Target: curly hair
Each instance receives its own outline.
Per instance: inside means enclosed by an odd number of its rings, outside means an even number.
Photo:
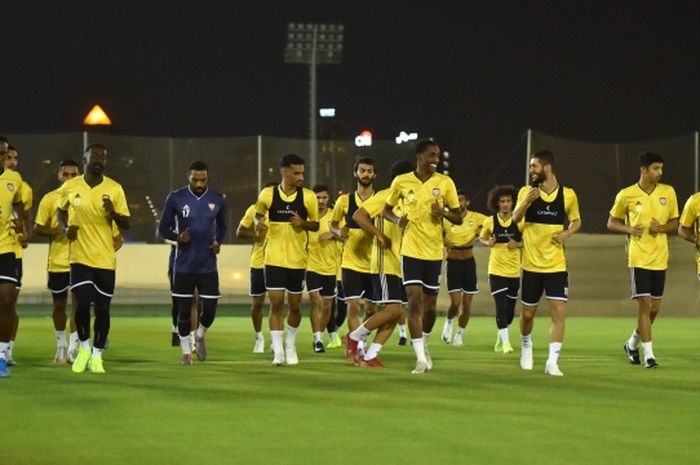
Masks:
[[[513,208],[515,208],[515,204],[517,200],[517,191],[515,187],[511,185],[496,185],[489,191],[488,196],[487,205],[490,210],[496,214],[499,210],[499,206],[498,206],[500,198],[506,196],[510,196],[513,201]]]

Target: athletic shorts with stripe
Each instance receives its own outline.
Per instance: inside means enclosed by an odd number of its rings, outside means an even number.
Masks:
[[[318,292],[322,298],[334,298],[336,295],[336,275],[323,275],[310,271],[306,271],[306,287],[308,293]]]
[[[442,260],[425,260],[417,259],[412,257],[402,256],[401,259],[403,282],[404,286],[409,285],[422,285],[424,294],[430,294],[434,295],[438,294],[440,286],[440,279],[442,264]]]
[[[350,300],[362,298],[369,301],[373,301],[373,288],[371,274],[369,273],[365,273],[350,269],[342,268],[341,270],[344,296],[346,300]]]
[[[59,297],[67,297],[67,292],[70,286],[70,272],[48,272],[48,277],[47,288],[54,296]]]
[[[475,294],[479,291],[477,283],[476,266],[474,257],[463,260],[447,260],[446,268],[446,272],[448,293],[458,292],[460,291],[465,294]]]
[[[287,268],[269,265],[265,265],[264,272],[266,291],[285,291],[291,294],[299,294],[303,293],[304,285],[305,269]]]
[[[521,300],[524,306],[537,306],[541,296],[544,293],[547,299],[551,300],[568,301],[568,272],[564,271],[560,272],[544,273],[534,272],[523,270],[522,273],[521,283],[522,287]]]
[[[500,293],[505,292],[508,297],[512,299],[517,299],[518,292],[520,287],[520,278],[505,277],[496,275],[489,275],[489,282],[492,296]]]
[[[407,303],[407,298],[401,277],[391,274],[372,274],[373,291],[374,303],[378,304]]]
[[[78,287],[85,286],[92,286],[99,293],[107,297],[113,297],[115,284],[115,270],[90,267],[86,265],[76,263],[70,265],[70,289],[72,290]]]
[[[263,268],[250,268],[249,279],[249,295],[252,297],[258,297],[264,295],[266,291],[265,282],[265,274]]]
[[[630,268],[631,294],[631,298],[634,299],[647,296],[653,299],[662,299],[665,287],[665,270],[652,270],[640,268]]]
[[[221,297],[219,289],[219,276],[217,271],[206,273],[183,273],[175,272],[173,278],[171,293],[173,297],[180,298],[190,298],[194,297],[194,290],[197,289],[200,299],[218,299]]]

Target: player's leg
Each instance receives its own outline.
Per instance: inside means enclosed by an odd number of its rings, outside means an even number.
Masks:
[[[461,301],[461,288],[460,283],[461,265],[463,261],[459,260],[447,260],[446,265],[447,284],[448,294],[450,298],[450,302],[443,328],[441,338],[445,343],[450,344],[452,340],[453,319],[458,315]]]
[[[12,331],[13,319],[13,313],[12,304],[14,300],[15,288],[15,282],[8,279],[4,279],[0,278],[0,377],[9,377],[10,373],[7,364],[6,353],[9,343]],[[14,259],[14,254],[4,254],[11,255]],[[3,266],[0,262],[0,268]]]
[[[287,318],[287,335],[284,346],[287,365],[295,365],[299,363],[296,348],[296,337],[301,321],[301,301],[303,293],[305,269],[286,269],[285,272],[286,277],[285,282],[289,312]]]
[[[548,300],[548,306],[550,311],[551,321],[549,332],[549,353],[547,361],[545,365],[545,373],[555,376],[562,376],[563,374],[557,365],[563,342],[565,330],[566,303],[568,300],[568,272],[545,273],[545,293]]]
[[[102,353],[107,343],[110,327],[110,311],[111,299],[114,293],[115,277],[115,270],[93,269],[94,289],[94,311],[95,315],[94,328],[95,333],[92,354],[88,366],[89,370],[94,373],[105,373],[102,361]]]
[[[216,312],[218,301],[221,296],[219,288],[219,277],[217,271],[209,273],[204,273],[197,276],[196,288],[197,292],[195,293],[202,308],[201,315],[198,320],[197,328],[195,333],[196,343],[196,353],[199,360],[204,362],[208,355],[205,337],[206,332],[211,328],[216,317]]]
[[[183,273],[175,272],[173,276],[172,295],[174,297],[177,310],[177,326],[181,351],[181,362],[183,366],[191,366],[193,361],[192,354],[192,337],[191,333],[192,321],[192,306],[194,298],[195,284],[195,273]]]
[[[255,342],[253,350],[254,353],[263,353],[265,344],[264,337],[262,330],[263,309],[265,298],[265,290],[264,269],[250,268],[250,295],[252,298],[252,303],[250,311],[251,318],[255,334]]]
[[[458,322],[458,328],[455,337],[454,345],[461,346],[463,342],[463,335],[466,330],[471,314],[471,306],[474,295],[478,293],[475,259],[473,257],[462,261],[463,263],[463,269],[460,293],[461,299],[461,311]]]
[[[68,360],[66,336],[67,316],[66,311],[69,281],[69,273],[62,273],[48,272],[48,282],[47,287],[52,295],[52,317],[57,347],[54,359],[54,363],[59,364],[64,363]]]
[[[522,306],[520,318],[521,348],[521,355],[520,364],[522,369],[531,370],[533,366],[533,345],[531,335],[534,325],[534,320],[537,309],[537,305],[544,290],[544,282],[541,273],[537,273],[523,270],[522,275],[522,293],[521,300]]]
[[[346,304],[347,304],[347,319],[348,333],[354,330],[361,324],[360,311],[360,300],[364,292],[361,273],[347,268],[342,268],[341,272],[342,276],[342,281]]]
[[[76,302],[75,315],[76,328],[78,333],[79,343],[79,348],[78,353],[72,367],[73,372],[80,373],[84,372],[91,357],[90,332],[90,323],[91,317],[90,312],[95,292],[93,271],[91,268],[81,264],[72,264],[70,273],[71,285],[71,291]]]

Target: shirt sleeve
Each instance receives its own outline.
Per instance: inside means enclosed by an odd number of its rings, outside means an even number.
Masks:
[[[160,235],[165,239],[173,241],[177,241],[178,234],[174,231],[175,227],[175,220],[177,213],[175,199],[172,193],[167,196],[158,229]]]
[[[445,203],[449,209],[454,209],[459,208],[459,203],[457,190],[453,180],[449,177],[447,178],[448,186],[445,195]]]
[[[331,220],[336,222],[340,224],[344,220],[347,201],[349,194],[344,194],[339,198],[334,207]]]
[[[319,222],[318,207],[318,202],[313,191],[308,189],[304,189],[304,193],[305,195],[304,200],[305,206],[307,210],[307,221],[312,222]]]
[[[267,214],[271,205],[272,201],[272,189],[276,189],[276,186],[272,186],[263,189],[260,193],[257,201],[255,205],[255,213],[263,216]]]
[[[671,192],[669,196],[669,219],[673,219],[679,217],[678,203],[676,194],[674,189],[672,188],[671,187]]]
[[[51,206],[48,196],[44,196],[40,202],[38,207],[36,216],[35,220],[35,224],[43,226],[50,227],[52,222],[51,220],[53,213],[51,210]]]
[[[386,203],[393,207],[396,206],[401,196],[399,176],[393,180],[389,189],[389,192],[386,199]]]
[[[239,223],[242,227],[247,228],[252,227],[256,210],[255,209],[255,204],[248,207],[244,214]]]
[[[694,197],[692,195],[686,202],[683,209],[680,219],[680,223],[683,227],[690,228],[694,225],[697,219],[698,214],[695,207]]]
[[[69,196],[70,190],[70,182],[66,182],[59,188],[59,192],[57,205],[57,209],[63,210],[67,211],[70,205],[70,200]]]
[[[565,196],[565,209],[568,221],[575,221],[581,219],[579,208],[578,199],[576,194],[574,190],[572,189],[565,188],[564,194]]]
[[[122,187],[119,185],[116,193],[116,197],[112,201],[114,208],[115,212],[120,215],[129,217],[130,213],[126,199],[126,197]]]
[[[616,196],[612,207],[609,213],[610,216],[617,219],[624,220],[627,212],[626,209],[626,203],[624,193],[622,190]]]
[[[482,228],[480,234],[480,238],[486,240],[488,240],[492,233],[493,227],[493,217],[485,217],[485,218],[482,224]]]
[[[385,204],[388,191],[383,191],[383,193],[376,194],[368,199],[363,203],[362,208],[368,213],[370,217],[374,218],[382,214],[384,209]]]
[[[220,207],[216,219],[216,240],[219,244],[223,243],[226,237],[227,230],[226,215],[226,205],[222,195],[219,195],[219,199]]]

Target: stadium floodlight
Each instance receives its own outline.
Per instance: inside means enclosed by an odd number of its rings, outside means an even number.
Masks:
[[[338,24],[314,23],[293,23],[288,23],[287,40],[285,48],[285,63],[294,64],[305,64],[309,65],[310,106],[309,110],[310,138],[310,155],[309,166],[310,181],[311,185],[317,184],[317,125],[316,121],[317,103],[317,87],[316,66],[322,64],[340,64],[342,56],[344,34],[345,30],[344,25]]]

